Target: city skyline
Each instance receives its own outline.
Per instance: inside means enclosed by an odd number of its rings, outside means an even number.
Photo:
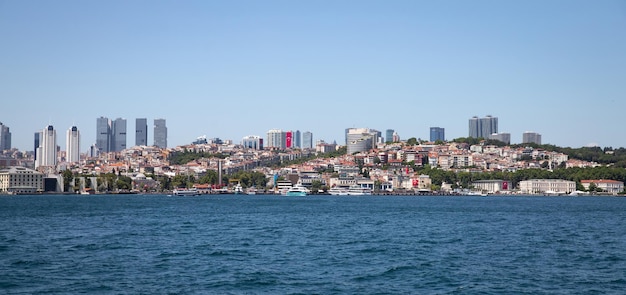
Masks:
[[[445,128],[446,140],[467,136],[467,118],[491,114],[500,118],[498,130],[511,134],[511,143],[521,143],[523,132],[530,130],[541,134],[543,143],[573,147],[596,145],[603,147],[626,147],[626,133],[614,123],[626,107],[626,30],[626,4],[622,1],[590,2],[586,1],[446,2],[399,1],[390,3],[353,1],[329,2],[249,2],[245,5],[227,2],[187,1],[183,4],[168,2],[82,2],[60,1],[33,4],[21,1],[3,2],[0,12],[0,36],[5,46],[0,47],[0,95],[4,104],[0,110],[0,122],[10,127],[12,146],[22,150],[33,150],[32,133],[49,124],[61,131],[76,125],[81,131],[81,152],[96,142],[94,119],[102,115],[130,120],[127,146],[133,145],[132,122],[137,118],[166,118],[168,147],[188,144],[202,134],[237,141],[249,134],[265,137],[267,130],[281,126],[313,132],[316,140],[343,142],[345,128],[393,129],[403,138],[428,139],[430,126]],[[148,144],[153,144],[153,129],[148,126]]]

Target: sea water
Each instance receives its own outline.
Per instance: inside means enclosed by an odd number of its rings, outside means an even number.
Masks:
[[[626,287],[626,198],[598,197],[384,197],[311,196],[305,197],[217,195],[193,197],[174,197],[162,195],[118,195],[68,196],[0,196],[0,293],[8,294],[394,294],[624,294]]]

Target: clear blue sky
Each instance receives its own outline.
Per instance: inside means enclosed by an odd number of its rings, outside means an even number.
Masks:
[[[128,119],[128,146],[134,145],[134,118],[149,118],[149,140],[152,144],[152,119],[165,117],[169,130],[168,146],[187,144],[202,135],[238,141],[245,135],[264,136],[269,129],[312,131],[315,138],[343,144],[345,127],[368,127],[380,130],[395,129],[404,140],[410,137],[428,139],[430,126],[445,127],[447,139],[468,136],[468,118],[489,115],[499,117],[499,131],[511,133],[512,143],[520,143],[523,131],[535,131],[543,135],[543,142],[563,146],[580,147],[593,143],[601,146],[626,147],[624,115],[626,108],[626,1],[299,1],[27,1],[0,0],[0,121],[11,128],[14,148],[32,150],[33,133],[52,123],[59,132],[59,145],[65,150],[65,131],[74,123],[82,133],[82,151],[95,142],[97,117]]]

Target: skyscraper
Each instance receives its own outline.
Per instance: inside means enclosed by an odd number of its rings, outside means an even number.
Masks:
[[[312,149],[313,147],[313,134],[310,132],[309,131],[305,131],[303,134],[303,141],[302,148],[305,149]]]
[[[156,146],[162,148],[167,148],[167,133],[166,120],[164,119],[154,119],[154,132],[153,130],[154,138],[154,146]]]
[[[71,163],[75,163],[80,161],[80,133],[75,125],[67,130],[66,139],[66,161]]]
[[[294,134],[294,147],[298,148],[302,148],[302,135],[300,131],[298,130],[296,130]]]
[[[365,128],[347,128],[346,131],[346,138],[347,154],[350,155],[356,152],[367,151],[373,148],[378,142],[380,132],[376,130]]]
[[[395,131],[392,129],[387,129],[385,133],[385,142],[391,142],[395,141],[393,139],[393,135]]]
[[[41,132],[35,132],[34,135],[34,157],[35,163],[37,163],[38,155],[38,149],[40,145],[41,141]]]
[[[498,133],[498,118],[489,115],[483,118],[479,118],[475,116],[469,120],[469,137],[476,138],[483,138],[488,139],[491,134]]]
[[[38,159],[36,162],[36,167],[44,166],[48,166],[52,167],[56,166],[57,162],[57,151],[56,132],[51,124],[41,131],[40,140],[40,145],[38,148]]]
[[[247,136],[242,139],[242,145],[246,148],[258,150],[262,150],[263,148],[263,140],[264,139],[259,136]]]
[[[111,122],[108,118],[104,117],[97,118],[97,127],[96,146],[100,152],[105,153],[112,151],[111,134]]]
[[[9,130],[9,127],[0,122],[0,151],[5,150],[10,150],[11,148],[11,134]]]
[[[145,118],[137,118],[136,120],[135,137],[135,145],[138,146],[147,146],[148,142],[147,143],[148,132],[147,119]]]
[[[286,147],[286,143],[287,139],[286,138],[286,133],[279,129],[273,129],[268,131],[267,136],[267,147],[274,148],[285,149]]]
[[[523,136],[522,143],[534,143],[540,145],[542,144],[542,141],[541,134],[533,132],[527,131],[523,133]]]
[[[430,141],[433,142],[440,140],[441,141],[445,141],[445,129],[440,127],[430,127]]]
[[[510,133],[494,133],[489,136],[489,139],[496,140],[497,140],[504,143],[508,145],[510,144]]]
[[[118,152],[126,149],[127,145],[127,123],[126,119],[120,118],[116,118],[112,123],[112,151]]]

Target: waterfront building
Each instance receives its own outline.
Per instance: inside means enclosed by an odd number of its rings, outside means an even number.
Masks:
[[[395,132],[393,129],[387,129],[385,132],[385,142],[394,142],[393,137],[393,136]]]
[[[44,185],[44,174],[28,168],[14,166],[0,169],[0,193],[4,193],[17,194],[21,193],[26,194],[31,194],[43,191]]]
[[[557,179],[529,179],[531,180],[520,181],[519,186],[521,193],[528,194],[567,194],[572,192],[576,190],[576,183],[572,181]]]
[[[97,118],[97,124],[96,128],[97,133],[96,138],[96,146],[100,152],[106,153],[111,151],[111,122],[108,118],[104,117]]]
[[[523,133],[522,143],[534,143],[538,145],[541,145],[542,143],[541,134],[529,131]]]
[[[127,145],[127,123],[126,119],[120,118],[116,118],[112,123],[112,143],[113,143],[111,151],[118,152],[126,149]]]
[[[497,193],[505,191],[512,189],[510,181],[502,180],[480,180],[472,182],[472,186],[476,189],[486,193]]]
[[[67,130],[66,137],[66,161],[72,163],[76,163],[80,161],[80,133],[77,127],[73,126]]]
[[[489,115],[483,118],[479,118],[476,116],[472,117],[469,121],[469,137],[476,138],[483,138],[487,139],[491,134],[498,133],[498,118]]]
[[[49,125],[45,128],[44,128],[40,135],[40,145],[37,150],[38,158],[36,162],[36,168],[43,166],[51,167],[55,167],[57,163],[57,144],[56,131],[52,125]]]
[[[445,129],[440,127],[430,127],[430,141],[433,142],[440,140],[441,141],[445,141]]]
[[[510,145],[510,133],[494,133],[489,136],[489,139],[496,140],[497,140],[504,143],[508,145]]]
[[[380,132],[376,130],[365,128],[347,128],[346,131],[346,140],[347,154],[350,155],[357,152],[368,151],[376,146],[379,140]]]
[[[0,122],[0,151],[6,150],[10,150],[11,148],[11,133],[9,127]]]
[[[167,148],[167,133],[166,120],[164,119],[154,119],[154,132],[153,130],[154,138],[154,146],[156,146],[162,148]]]
[[[135,130],[135,146],[147,146],[148,144],[148,130],[147,119],[145,118],[138,118],[136,119]]]
[[[263,148],[263,140],[264,139],[259,136],[247,136],[242,139],[242,144],[244,148],[258,150],[262,150]]]
[[[310,131],[306,131],[303,133],[302,140],[302,148],[305,149],[312,149],[313,147],[313,135]]]
[[[622,181],[610,180],[606,180],[602,179],[600,180],[582,180],[580,181],[585,190],[589,190],[592,183],[595,184],[596,188],[600,189],[604,192],[614,195],[618,194],[624,191],[624,184]]]

